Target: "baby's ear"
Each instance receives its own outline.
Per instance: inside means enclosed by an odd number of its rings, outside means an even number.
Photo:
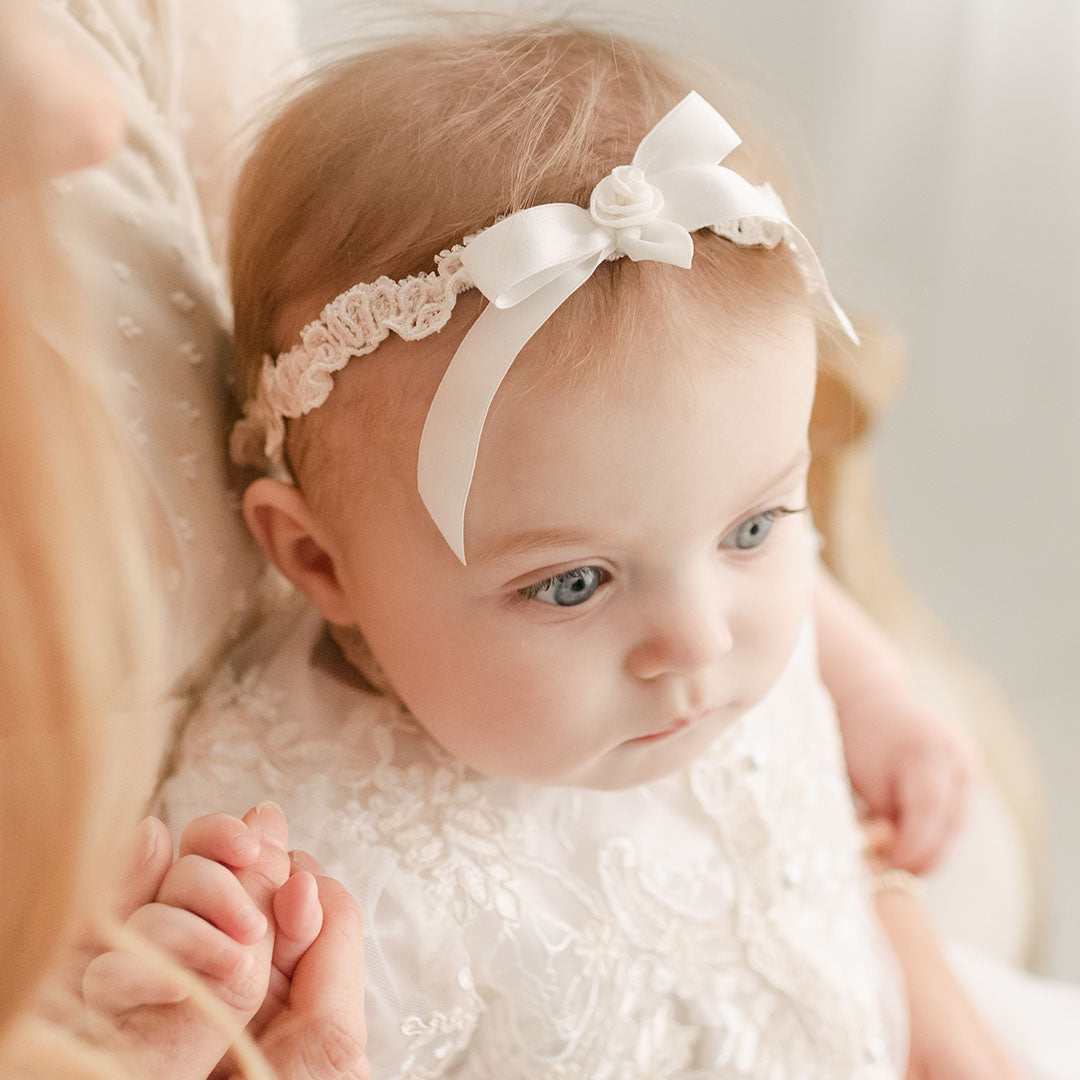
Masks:
[[[350,625],[355,622],[345,590],[341,586],[335,549],[309,508],[302,493],[294,486],[276,479],[259,478],[246,489],[243,499],[243,512],[248,525],[264,552],[281,573],[309,598],[327,620],[338,625]]]

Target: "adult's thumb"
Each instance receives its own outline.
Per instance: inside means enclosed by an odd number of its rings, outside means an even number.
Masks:
[[[288,1008],[269,1025],[258,1042],[280,1080],[369,1080],[370,1069],[366,1053],[367,1032],[364,1011],[364,975],[363,920],[357,903],[339,881],[323,876],[316,878],[324,919],[321,933],[298,962],[292,979]]]

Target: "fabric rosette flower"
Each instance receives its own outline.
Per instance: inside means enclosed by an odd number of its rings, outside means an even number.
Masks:
[[[634,228],[633,239],[640,237],[641,227],[655,220],[664,208],[664,197],[660,190],[648,181],[643,170],[635,165],[622,165],[616,167],[596,185],[590,196],[589,215],[596,224],[616,231],[616,241],[622,238],[622,230]]]

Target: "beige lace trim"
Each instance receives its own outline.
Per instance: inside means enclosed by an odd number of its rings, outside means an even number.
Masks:
[[[301,332],[299,344],[277,358],[265,355],[256,396],[245,406],[243,418],[234,426],[230,442],[231,457],[236,464],[263,467],[268,463],[282,467],[286,419],[302,416],[324,403],[333,387],[333,373],[342,369],[354,357],[370,354],[393,332],[405,340],[419,340],[441,330],[450,318],[458,295],[474,286],[461,261],[462,244],[437,255],[435,271],[395,281],[383,275],[372,283],[360,283],[335,298]]]
[[[475,286],[460,257],[472,235],[463,243],[438,253],[435,271],[395,281],[384,275],[373,282],[357,284],[327,304],[319,316],[302,330],[299,343],[276,360],[265,354],[256,396],[245,405],[243,418],[234,426],[230,442],[231,458],[239,466],[284,466],[285,420],[305,415],[325,402],[333,386],[333,373],[342,369],[352,358],[372,353],[393,331],[406,340],[419,340],[440,331],[449,320],[459,294]],[[738,245],[774,247],[784,242],[790,247],[810,288],[818,279],[787,236],[785,221],[746,217],[710,226],[713,232]],[[775,202],[779,219],[787,217],[782,203],[768,184],[761,187]],[[621,257],[617,251],[610,258]]]

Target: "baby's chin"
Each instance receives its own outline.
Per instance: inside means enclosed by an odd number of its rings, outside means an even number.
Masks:
[[[632,741],[621,745],[597,762],[584,782],[577,785],[599,790],[619,791],[659,781],[682,772],[709,751],[731,725],[733,718],[723,723],[706,722],[665,737],[662,741]]]
[[[742,710],[734,715],[711,719],[656,741],[627,740],[582,763],[564,764],[545,769],[538,769],[526,763],[517,765],[497,762],[467,763],[474,773],[491,781],[616,792],[627,790],[660,781],[683,772],[696,760],[700,759],[733,725],[746,710]]]

